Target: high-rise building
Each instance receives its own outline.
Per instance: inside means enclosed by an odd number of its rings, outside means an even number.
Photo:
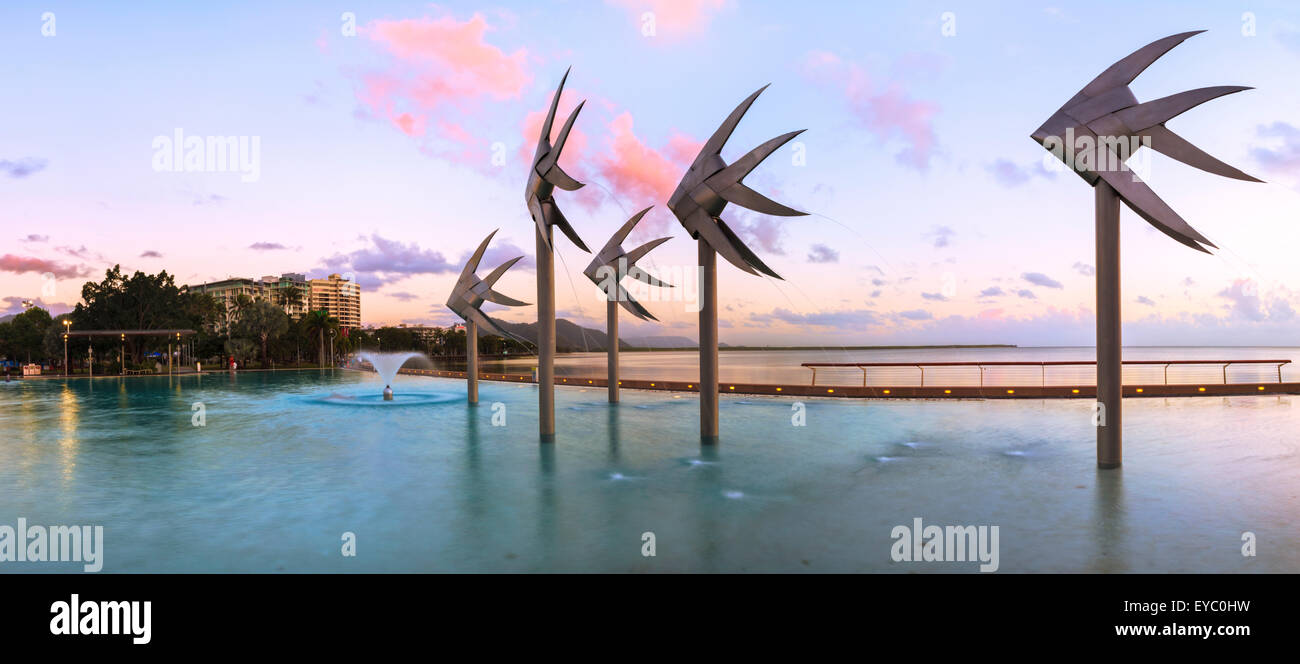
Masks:
[[[217,325],[219,331],[226,331],[234,321],[234,314],[239,296],[246,296],[250,300],[257,300],[265,293],[261,282],[251,279],[237,278],[223,280],[188,287],[191,292],[205,293],[215,298],[222,306],[224,317]]]
[[[190,291],[211,295],[221,304],[225,315],[224,320],[217,326],[222,330],[228,329],[234,319],[236,306],[240,296],[246,296],[250,301],[264,300],[279,305],[292,320],[298,320],[308,311],[311,303],[311,283],[301,273],[284,273],[278,277],[272,276],[264,276],[259,280],[244,278],[233,278],[189,287]]]
[[[361,288],[355,281],[342,278],[339,274],[330,274],[326,279],[310,279],[310,310],[324,310],[338,320],[341,328],[359,328],[361,324]]]
[[[266,298],[282,307],[292,320],[299,320],[309,309],[311,287],[304,274],[298,273],[284,273],[278,277],[272,276],[263,276],[261,280]]]

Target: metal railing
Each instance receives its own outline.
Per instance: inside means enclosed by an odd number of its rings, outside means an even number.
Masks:
[[[983,387],[985,370],[991,367],[1040,367],[1041,384],[1045,387],[1048,367],[1067,366],[1096,366],[1096,361],[1051,361],[1035,362],[1013,361],[961,361],[957,362],[871,362],[849,363],[801,363],[812,371],[812,385],[816,385],[818,368],[856,368],[862,371],[862,386],[867,386],[868,368],[916,368],[920,373],[920,386],[925,387],[925,369],[944,367],[977,367],[979,371],[979,385]],[[1195,365],[1222,367],[1223,384],[1228,384],[1227,368],[1232,365],[1276,365],[1278,383],[1282,383],[1282,367],[1292,361],[1288,359],[1240,359],[1236,360],[1135,360],[1122,362],[1124,366],[1163,366],[1164,384],[1168,385],[1168,371],[1170,366]]]

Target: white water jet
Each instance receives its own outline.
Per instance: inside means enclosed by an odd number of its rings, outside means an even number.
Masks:
[[[416,357],[426,357],[420,352],[395,352],[391,353],[364,351],[357,354],[359,358],[369,362],[385,383],[384,400],[392,400],[392,394],[391,385],[401,367],[410,359]]]

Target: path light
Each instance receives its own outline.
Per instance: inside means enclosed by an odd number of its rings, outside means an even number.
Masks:
[[[751,251],[720,217],[728,202],[765,214],[784,216],[798,216],[806,214],[775,202],[744,185],[741,181],[770,154],[804,130],[793,131],[767,141],[729,165],[720,157],[720,151],[747,110],[767,86],[763,86],[738,105],[704,145],[669,200],[668,206],[683,226],[698,243],[698,258],[701,271],[699,325],[700,377],[700,430],[702,444],[714,444],[718,437],[718,339],[716,258],[720,254],[729,262],[746,273],[781,278]]]
[[[477,342],[479,327],[485,332],[507,338],[519,339],[500,328],[498,324],[480,310],[482,303],[488,301],[506,306],[528,306],[525,302],[519,301],[495,291],[492,287],[507,270],[523,257],[516,257],[507,261],[496,268],[484,279],[479,279],[475,273],[489,242],[498,231],[494,230],[483,240],[467,262],[445,305],[466,321],[466,369],[468,400],[472,405],[478,403],[478,357]]]
[[[1215,245],[1194,229],[1123,163],[1142,144],[1178,160],[1214,174],[1249,181],[1260,181],[1209,155],[1163,126],[1166,121],[1206,101],[1250,88],[1235,86],[1220,86],[1195,89],[1141,104],[1127,86],[1154,61],[1200,30],[1168,36],[1141,48],[1106,69],[1047,120],[1031,136],[1095,188],[1097,398],[1107,416],[1097,428],[1097,461],[1099,468],[1116,468],[1122,464],[1122,384],[1121,369],[1119,201],[1123,202],[1147,222],[1184,245],[1203,252]]]

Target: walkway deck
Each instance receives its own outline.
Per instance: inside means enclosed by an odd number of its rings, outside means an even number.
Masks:
[[[1096,398],[1096,388],[1092,385],[1043,385],[966,386],[902,385],[895,386],[797,385],[778,385],[723,382],[719,386],[720,393],[801,397],[854,398],[995,399]],[[1124,385],[1123,392],[1124,397],[1194,397],[1252,395],[1300,394],[1300,382],[1269,382],[1144,384]],[[698,384],[684,381],[632,380],[620,380],[622,388],[682,392],[699,392]],[[608,384],[605,378],[556,376],[556,386],[603,388]],[[481,372],[480,380],[525,384],[535,382],[530,375]],[[464,379],[467,373],[460,371],[401,369],[402,374]]]

